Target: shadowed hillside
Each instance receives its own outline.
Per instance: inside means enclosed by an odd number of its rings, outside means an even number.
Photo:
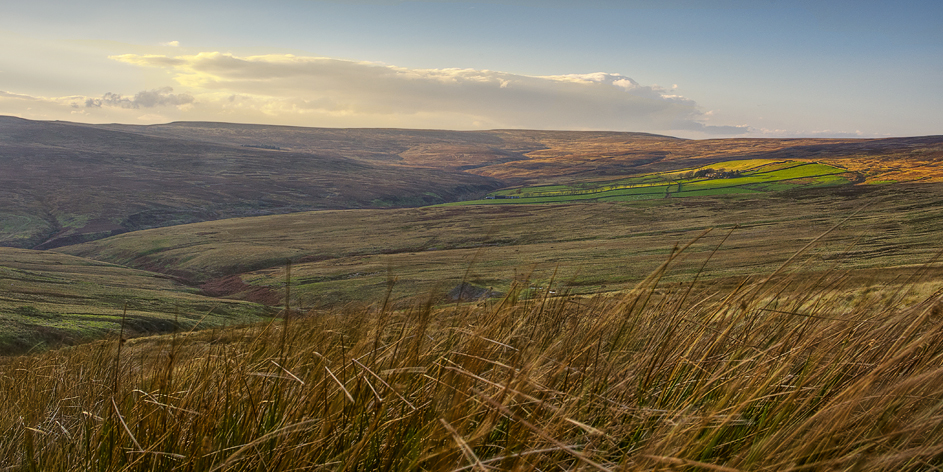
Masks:
[[[142,135],[66,123],[34,122],[12,118],[0,119],[0,245],[48,248],[145,228],[232,217],[323,209],[402,206],[415,206],[452,201],[484,193],[500,186],[496,180],[456,171],[392,167],[334,155],[266,149]]]

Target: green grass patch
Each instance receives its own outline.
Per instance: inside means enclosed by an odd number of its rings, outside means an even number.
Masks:
[[[846,174],[847,170],[825,164],[796,161],[779,161],[755,159],[749,160],[721,162],[697,168],[647,174],[609,181],[585,182],[568,185],[553,185],[508,189],[492,193],[486,199],[454,203],[449,205],[476,204],[512,204],[563,203],[581,201],[631,201],[653,199],[658,196],[688,197],[765,192],[777,192],[791,189],[848,184],[848,180],[838,175]]]

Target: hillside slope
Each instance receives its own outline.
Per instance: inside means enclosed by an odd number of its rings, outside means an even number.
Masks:
[[[410,207],[479,198],[491,191],[512,186],[583,182],[700,166],[737,159],[760,159],[817,161],[843,167],[862,176],[865,181],[943,181],[943,136],[876,140],[800,139],[731,139],[695,141],[641,133],[510,130],[472,131],[307,128],[217,123],[174,123],[148,126],[102,125],[33,121],[0,116],[0,246],[44,249],[73,244],[135,230],[235,217],[334,209]]]
[[[923,471],[940,469],[943,419],[943,322],[940,291],[906,300],[909,288],[926,280],[915,271],[916,278],[902,289],[866,293],[844,290],[841,276],[797,279],[794,289],[778,283],[739,286],[707,298],[689,294],[684,285],[659,290],[656,275],[624,296],[581,299],[526,293],[518,286],[503,302],[488,305],[454,304],[439,310],[420,303],[407,310],[350,309],[244,327],[120,342],[113,340],[35,355],[0,360],[0,462],[6,470],[194,471],[299,470],[392,471],[532,470],[617,471]]]
[[[460,172],[435,169],[404,169],[339,156],[208,143],[178,138],[156,137],[66,123],[34,122],[0,116],[0,245],[44,249],[139,229],[231,217],[325,209],[400,206],[414,206],[452,201],[498,188],[498,180]]]
[[[25,352],[30,349],[53,347],[96,339],[109,334],[117,335],[124,323],[124,335],[138,335],[170,331],[176,328],[187,329],[197,325],[206,327],[253,322],[275,313],[267,307],[251,303],[213,299],[199,294],[197,290],[167,276],[48,251],[0,248],[0,355]]]
[[[370,302],[384,293],[389,279],[397,278],[394,297],[425,296],[434,291],[447,291],[465,281],[504,292],[518,276],[535,270],[534,277],[547,281],[556,272],[556,286],[582,294],[630,287],[660,266],[675,244],[686,244],[708,229],[715,229],[688,250],[690,256],[678,261],[677,280],[690,280],[696,273],[707,284],[736,283],[744,277],[773,272],[777,266],[832,227],[837,228],[817,243],[800,269],[808,273],[832,269],[851,270],[866,285],[894,279],[896,267],[933,262],[941,248],[938,237],[943,230],[943,188],[942,184],[831,187],[773,194],[650,200],[631,203],[434,207],[410,209],[324,211],[218,221],[135,232],[57,250],[76,255],[169,274],[202,284],[208,293],[254,299],[252,288],[279,291],[283,287],[285,261],[293,261],[293,295],[306,305],[331,306],[352,301]],[[710,254],[710,263],[700,269]]]
[[[543,183],[662,171],[739,159],[814,160],[841,165],[858,172],[869,170],[869,175],[900,181],[942,180],[943,172],[938,168],[943,156],[943,136],[909,137],[877,139],[771,139],[743,138],[692,140],[642,133],[620,132],[512,130],[466,131],[384,129],[338,129],[195,122],[180,122],[151,126],[101,125],[97,127],[151,136],[182,138],[202,142],[276,147],[301,152],[313,152],[399,166],[453,169],[496,178],[515,185]]]

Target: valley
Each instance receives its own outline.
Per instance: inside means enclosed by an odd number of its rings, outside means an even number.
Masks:
[[[65,316],[64,321],[23,329],[26,301],[13,296],[0,309],[20,350],[31,342],[38,346],[89,339],[116,330],[114,317],[125,301],[159,298],[142,317],[156,320],[144,332],[166,332],[171,313],[192,317],[216,303],[239,308],[239,319],[274,313],[288,302],[300,312],[376,304],[387,298],[401,307],[422,300],[449,304],[453,292],[464,285],[499,298],[516,283],[581,297],[628,291],[663,263],[675,247],[691,244],[663,278],[670,283],[697,281],[697,290],[710,294],[768,274],[807,245],[794,274],[842,274],[854,291],[899,284],[921,266],[927,282],[935,280],[943,180],[943,137],[866,140],[688,140],[638,133],[501,130],[479,132],[301,128],[213,123],[176,123],[142,126],[38,122],[0,117],[0,201],[0,245],[23,248],[19,256],[38,260],[76,255],[93,268],[108,263],[110,278],[98,281],[101,287],[122,286],[122,269],[163,279],[160,296],[115,291],[105,303],[94,296],[55,306],[38,300],[36,312]],[[106,328],[88,332],[68,318],[93,312],[110,317]],[[73,296],[60,283],[30,289],[53,298]],[[285,270],[291,263],[292,300],[285,299]],[[57,276],[55,264],[36,262],[53,277]],[[21,270],[11,254],[3,268]]]
[[[133,126],[36,122],[0,117],[0,392],[0,470],[583,470],[930,470],[939,466],[943,283],[943,136],[868,140],[688,140],[635,133],[516,131],[335,130],[204,123]]]

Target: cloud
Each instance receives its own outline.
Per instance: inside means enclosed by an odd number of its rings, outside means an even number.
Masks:
[[[878,138],[887,137],[890,135],[881,135],[869,133],[865,133],[859,130],[852,131],[818,130],[802,130],[798,131],[794,130],[774,129],[761,128],[752,130],[755,134],[765,137],[786,138],[798,138],[802,137],[809,138],[836,138],[840,139],[855,138]]]
[[[183,115],[197,105],[193,97],[187,94],[172,94],[170,87],[140,92],[129,98],[116,94],[106,94],[99,98],[77,95],[53,97],[28,95],[0,90],[0,115],[9,115],[38,120],[65,120],[95,123],[129,123],[136,122],[157,123],[184,118]],[[142,116],[141,109],[149,110]]]
[[[163,42],[159,44],[162,46],[177,47],[181,46],[180,45],[179,41],[171,41],[167,42]]]
[[[147,66],[165,67],[182,66],[186,64],[186,61],[179,59],[169,58],[163,55],[145,55],[125,54],[127,55],[108,56],[111,59],[136,65]]]
[[[85,101],[85,107],[89,108],[94,107],[100,108],[104,106],[136,109],[139,108],[151,108],[161,106],[180,106],[190,104],[194,102],[194,97],[188,94],[172,94],[172,87],[164,87],[159,89],[142,91],[135,94],[132,98],[128,98],[121,95],[109,92],[104,94],[101,98],[87,98]]]
[[[701,132],[710,135],[741,135],[753,132],[755,129],[747,125],[707,125],[703,123],[691,120],[679,122],[674,129],[681,130]]]
[[[13,93],[5,91],[0,90],[0,98],[6,98],[20,100],[37,100],[37,98],[28,95]]]
[[[191,94],[174,95],[169,88],[139,93],[132,98],[111,94],[91,100],[90,106],[138,107],[188,104],[198,101],[202,114],[215,109],[222,115],[244,120],[265,118],[266,122],[336,126],[392,126],[434,128],[494,128],[599,129],[668,132],[676,130],[713,134],[743,134],[749,130],[744,126],[716,126],[707,123],[708,117],[693,101],[661,87],[641,84],[629,77],[614,73],[573,74],[549,76],[531,76],[486,70],[464,69],[412,69],[381,64],[320,57],[304,57],[289,55],[237,56],[215,52],[176,56],[126,54],[110,58],[129,64],[166,70]]]

